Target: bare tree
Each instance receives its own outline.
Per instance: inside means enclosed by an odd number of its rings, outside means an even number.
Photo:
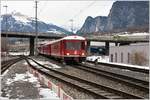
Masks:
[[[135,52],[131,54],[131,63],[137,65],[146,65],[148,61],[149,60],[145,57],[143,52]]]

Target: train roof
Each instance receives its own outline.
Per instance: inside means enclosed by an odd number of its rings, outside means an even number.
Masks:
[[[75,35],[73,36],[67,36],[61,39],[50,41],[44,44],[45,47],[47,45],[50,44],[63,40],[87,40],[85,38],[80,36]]]
[[[80,36],[75,35],[73,36],[67,36],[61,39],[66,40],[85,40],[85,38]]]

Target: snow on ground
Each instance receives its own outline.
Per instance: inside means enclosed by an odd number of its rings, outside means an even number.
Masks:
[[[121,63],[110,62],[106,62],[110,64],[125,66],[128,67],[132,67],[136,68],[149,70],[149,67],[148,66],[144,66],[134,65]]]
[[[36,61],[42,65],[44,65],[51,68],[61,68],[61,67],[48,61],[44,61],[38,60],[36,58]],[[37,64],[35,62],[31,61],[32,64],[36,66]]]
[[[31,59],[27,60],[29,61],[31,65],[36,66],[40,66],[38,65],[33,61]]]
[[[6,84],[8,85],[16,81],[28,81],[32,83],[37,82],[39,81],[37,81],[38,79],[28,72],[24,73],[26,74],[18,74],[16,73],[14,78],[12,79],[7,79]],[[27,79],[27,77],[28,77],[28,78]]]
[[[37,64],[33,61],[31,59],[27,60],[29,61],[31,65],[35,66],[37,68],[41,69],[42,67],[41,66]],[[41,70],[45,71],[49,71],[50,70],[44,68]],[[24,65],[27,65],[27,63],[24,63]],[[39,61],[38,60],[38,62],[39,62]]]
[[[143,69],[149,70],[149,67],[148,66],[144,66],[134,65],[121,63],[111,62],[109,62],[109,56],[90,56],[85,59],[88,61],[93,61],[94,62],[97,58],[99,63],[100,62],[107,63],[115,65],[120,65],[129,67],[133,67]]]
[[[28,63],[26,62],[22,63],[25,65],[28,65]]]
[[[39,99],[41,99],[54,100],[61,100],[57,97],[56,93],[55,93],[49,89],[47,88],[40,88],[40,93],[38,93],[44,97]]]
[[[14,81],[23,80],[26,76],[27,75],[21,74],[17,74],[16,72],[16,78],[15,76]]]
[[[4,76],[8,73],[9,69],[8,69],[0,76]]]
[[[9,98],[7,97],[0,97],[0,100],[9,100]]]
[[[29,55],[29,52],[9,52],[9,55]]]
[[[127,34],[129,33],[123,34],[118,35],[120,36],[138,36],[145,35],[149,35],[149,33],[144,32],[142,33],[137,33]]]
[[[91,61],[96,61],[94,60],[98,59],[98,62],[109,62],[109,56],[90,56],[86,58],[86,60]]]
[[[43,97],[39,98],[44,100],[46,99],[49,100],[47,99],[51,100],[49,99],[53,100],[55,99],[56,100],[60,100],[56,93],[52,91],[48,88],[42,88],[39,81],[38,80],[38,79],[28,72],[24,73],[26,74],[18,74],[16,73],[14,78],[12,79],[10,79],[10,78],[6,80],[6,84],[9,85],[14,82],[19,81],[27,81],[33,84],[35,84],[35,87],[39,88],[39,94]],[[9,98],[6,98],[0,97],[1,100],[4,100],[2,99],[6,100]],[[7,95],[9,95],[8,93]]]
[[[48,61],[39,61],[37,62],[43,65],[45,65],[49,67],[56,68],[61,68],[61,67],[55,64],[51,63]]]

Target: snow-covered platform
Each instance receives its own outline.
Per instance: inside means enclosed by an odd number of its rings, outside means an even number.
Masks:
[[[94,62],[97,58],[98,60],[97,59],[98,63],[98,64],[95,65],[96,67],[101,69],[102,70],[117,74],[135,78],[141,80],[145,81],[149,81],[149,76],[148,71],[149,73],[149,68],[145,66],[130,65],[126,64],[115,63],[109,62],[109,57],[107,56],[99,57],[101,56],[89,56],[91,57],[87,57],[87,61]],[[89,63],[87,62],[89,65],[94,66],[94,63]]]
[[[98,63],[108,65],[114,66],[118,67],[116,66],[123,67],[129,69],[141,70],[142,72],[142,70],[148,72],[149,72],[149,67],[147,66],[131,65],[129,64],[117,63],[113,62],[109,62],[109,56],[89,56],[89,58],[88,56],[86,60],[89,61],[94,62],[97,58]]]
[[[114,65],[123,66],[131,68],[135,68],[140,69],[149,70],[149,67],[147,66],[145,66],[133,65],[120,63],[110,62],[101,62],[99,63],[104,63]]]

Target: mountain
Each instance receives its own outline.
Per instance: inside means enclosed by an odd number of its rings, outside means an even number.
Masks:
[[[86,19],[84,24],[80,30],[80,32],[79,31],[77,33],[79,34],[81,32],[84,33],[89,33],[93,32],[104,31],[104,29],[106,25],[107,21],[107,17],[103,16],[98,16],[100,17],[93,18],[89,16],[88,15],[87,19]]]
[[[81,28],[81,29],[76,32],[79,34],[85,33],[100,32],[119,32],[123,31],[140,30],[144,30],[146,28],[147,32],[148,31],[149,21],[149,2],[147,1],[118,1],[114,2],[110,11],[109,15],[105,17],[103,16],[98,16],[94,18],[93,18],[89,16],[85,21],[85,22]]]
[[[106,26],[106,27],[108,31],[113,30],[128,28],[133,27],[139,27],[144,26],[150,24],[148,23],[149,21],[149,2],[147,1],[118,1],[114,3],[111,10],[110,11],[110,12],[108,16],[108,22]]]
[[[31,17],[29,17],[20,13],[10,13],[12,14],[2,15],[1,18],[1,30],[4,31],[6,30],[6,17],[7,19],[7,30],[11,32],[35,32],[35,19]],[[39,20],[37,21],[38,25],[38,32],[41,33],[49,33],[53,32],[51,33],[62,34],[70,34],[72,33],[62,28],[52,24],[48,24],[42,21]]]

